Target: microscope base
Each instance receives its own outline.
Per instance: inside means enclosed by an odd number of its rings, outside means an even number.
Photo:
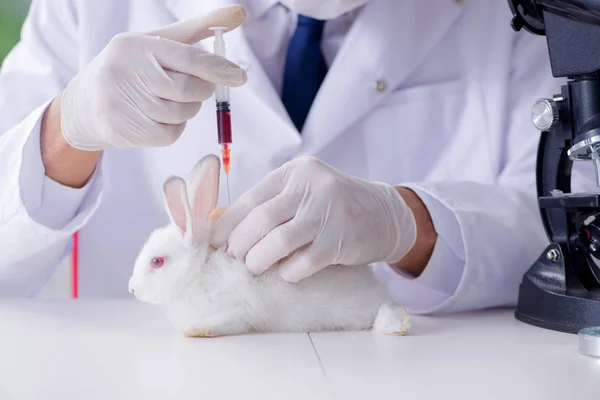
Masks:
[[[522,322],[547,329],[569,333],[576,333],[583,328],[593,326],[600,326],[600,290],[591,291],[584,289],[567,291],[564,263],[564,256],[559,245],[553,244],[546,249],[542,255],[530,268],[523,278],[519,290],[518,304],[515,313],[515,317]],[[553,250],[559,253],[558,261],[552,262],[546,255]]]

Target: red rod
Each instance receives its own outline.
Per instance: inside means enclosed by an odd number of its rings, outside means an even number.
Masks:
[[[78,270],[79,262],[78,258],[79,242],[78,232],[74,232],[73,237],[72,257],[71,270],[71,295],[73,299],[78,298]]]

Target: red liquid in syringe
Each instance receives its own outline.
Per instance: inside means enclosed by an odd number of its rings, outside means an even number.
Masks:
[[[229,173],[230,165],[230,150],[229,146],[232,142],[231,116],[228,102],[219,102],[217,105],[217,121],[218,141],[222,146],[222,151],[223,167],[227,175]]]
[[[231,121],[231,117],[228,103],[217,103],[217,118],[218,140],[219,144],[231,144],[232,142]]]

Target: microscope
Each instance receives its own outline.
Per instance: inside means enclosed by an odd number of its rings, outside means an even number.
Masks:
[[[600,257],[600,193],[571,193],[571,172],[574,161],[591,161],[595,166],[597,183],[600,187],[600,0],[508,0],[513,16],[511,25],[516,32],[522,28],[533,34],[546,36],[553,77],[567,78],[559,94],[554,94],[552,99],[540,99],[532,106],[532,122],[541,133],[537,155],[536,173],[538,202],[540,213],[550,244],[525,274],[519,288],[518,304],[514,315],[520,321],[543,328],[576,334],[582,328],[600,325],[600,262],[596,262]]]

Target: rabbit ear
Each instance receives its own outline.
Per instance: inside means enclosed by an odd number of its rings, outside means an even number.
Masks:
[[[220,159],[215,155],[207,155],[198,162],[191,172],[189,180],[189,189],[192,194],[191,203],[192,220],[194,221],[194,225],[201,226],[207,224],[209,220],[209,214],[216,207],[218,198],[220,171]]]
[[[171,220],[180,230],[184,237],[188,237],[192,232],[192,221],[191,212],[188,200],[185,181],[179,177],[171,177],[166,180],[163,186],[164,201]]]

